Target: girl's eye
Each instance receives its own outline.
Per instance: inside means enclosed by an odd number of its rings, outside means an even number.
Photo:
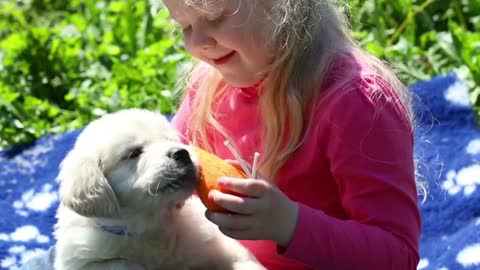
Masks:
[[[185,27],[182,26],[182,30],[184,33],[190,31],[192,27],[190,26],[192,25],[189,25]]]
[[[142,148],[140,147],[136,147],[138,148],[135,148],[128,152],[124,159],[128,160],[137,159],[143,152]]]

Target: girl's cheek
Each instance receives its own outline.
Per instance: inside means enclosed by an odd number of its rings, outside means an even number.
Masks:
[[[197,58],[198,58],[198,56],[193,49],[191,45],[190,40],[188,34],[184,34],[184,37],[183,37],[185,45],[185,48],[188,53]]]

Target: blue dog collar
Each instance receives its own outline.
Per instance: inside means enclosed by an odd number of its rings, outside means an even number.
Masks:
[[[118,226],[112,226],[102,225],[97,223],[97,226],[104,230],[104,231],[120,236],[129,236],[129,237],[133,236],[132,234],[124,230],[122,227]]]

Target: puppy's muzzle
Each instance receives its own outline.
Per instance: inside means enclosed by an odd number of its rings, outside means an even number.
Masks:
[[[190,163],[192,163],[189,152],[186,149],[178,147],[173,147],[168,151],[167,156],[172,159],[180,163],[187,164],[185,165],[190,165]]]
[[[192,160],[189,153],[185,148],[179,147],[172,147],[167,151],[166,156],[170,159],[166,168],[162,172],[157,186],[154,193],[157,194],[160,192],[174,192],[182,190],[190,192],[194,190],[199,180],[199,173]],[[149,191],[150,193],[150,186]]]

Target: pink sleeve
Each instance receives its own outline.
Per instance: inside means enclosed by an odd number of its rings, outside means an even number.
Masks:
[[[310,265],[316,269],[394,269],[403,270],[416,269],[419,260],[418,245],[420,230],[420,219],[415,182],[413,152],[413,136],[410,124],[406,121],[404,108],[390,92],[386,83],[375,77],[367,77],[358,82],[357,87],[340,93],[327,106],[326,114],[329,119],[329,141],[327,151],[331,171],[337,183],[341,202],[349,217],[346,221],[327,216],[323,211],[299,204],[300,210],[296,228],[291,243],[282,255]],[[380,86],[381,91],[374,94],[370,93],[374,86]]]

